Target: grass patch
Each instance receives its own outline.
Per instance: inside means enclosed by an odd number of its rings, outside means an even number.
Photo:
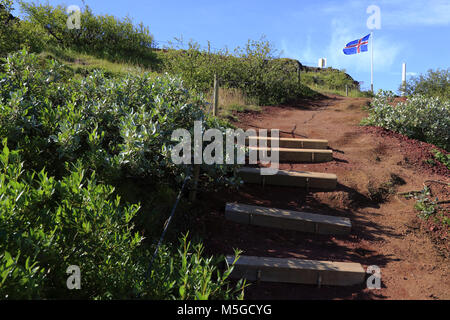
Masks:
[[[233,104],[219,108],[219,116],[231,120],[237,121],[239,119],[235,116],[235,112],[236,113],[257,112],[258,113],[262,111],[262,107],[254,105],[248,105]]]
[[[345,88],[343,89],[330,89],[326,87],[318,85],[312,84],[308,84],[307,86],[312,90],[313,90],[321,94],[327,95],[332,94],[342,96],[346,96],[346,92]],[[359,98],[372,98],[373,94],[369,91],[360,91],[356,89],[349,89],[348,93],[348,97]]]
[[[256,112],[262,112],[262,107],[258,106],[255,99],[249,98],[241,89],[235,88],[219,88],[219,105],[218,116],[222,118],[234,121],[237,121],[238,119],[235,114],[237,113]],[[207,94],[209,104],[213,104],[213,93],[211,89]]]
[[[147,72],[151,72],[151,70],[142,66],[125,63],[113,62],[105,59],[97,58],[91,55],[79,53],[69,49],[63,49],[57,48],[50,51],[45,51],[39,54],[39,58],[43,60],[48,60],[55,59],[69,67],[75,74],[79,74],[84,76],[89,74],[94,70],[101,70],[110,75],[115,76],[122,76],[129,73],[136,75],[142,75]],[[154,73],[155,77],[158,73]]]
[[[342,96],[346,96],[346,86],[348,89],[348,97],[373,97],[372,93],[368,91],[361,91],[358,83],[343,70],[339,70],[330,68],[324,69],[315,69],[315,70],[302,73],[301,78],[302,84],[306,85],[310,88],[322,94],[334,94]]]

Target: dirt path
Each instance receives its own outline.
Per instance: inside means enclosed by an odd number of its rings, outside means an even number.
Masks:
[[[361,106],[367,103],[366,99],[356,98],[330,97],[318,102],[306,102],[288,107],[266,107],[261,114],[240,114],[240,122],[234,124],[242,128],[279,128],[282,132],[281,136],[292,137],[293,128],[295,137],[327,139],[334,152],[335,161],[321,164],[280,164],[280,169],[336,173],[339,187],[333,192],[306,192],[295,188],[277,187],[244,186],[239,192],[203,195],[203,200],[208,203],[210,214],[202,218],[206,233],[205,243],[208,252],[232,254],[234,248],[242,249],[246,255],[358,262],[364,266],[377,265],[382,269],[382,290],[367,290],[364,285],[349,287],[321,287],[268,283],[252,284],[246,291],[246,299],[450,299],[449,259],[433,243],[428,235],[424,232],[413,208],[413,200],[408,201],[391,193],[390,197],[379,190],[385,183],[392,182],[397,192],[422,190],[424,180],[433,179],[449,181],[448,170],[421,168],[419,156],[414,144],[421,146],[419,142],[404,141],[394,136],[384,136],[372,130],[358,126],[361,119],[366,115]],[[333,236],[313,235],[253,226],[243,226],[224,220],[224,204],[228,201],[238,201],[243,203],[350,217],[353,224],[352,234],[345,236]]]

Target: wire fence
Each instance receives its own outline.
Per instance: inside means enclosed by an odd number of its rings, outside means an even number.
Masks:
[[[179,202],[181,198],[187,183],[191,178],[192,170],[186,177],[178,194],[174,204],[171,211],[169,218],[166,221],[163,228],[163,231],[160,237],[156,247],[153,255],[150,261],[149,266],[147,272],[147,278],[149,278],[151,274],[153,263],[158,253],[160,247],[164,239],[166,233],[175,213]]]
[[[185,40],[181,38],[179,39],[174,39],[173,41],[153,40],[153,48],[160,50],[174,49],[183,50],[187,50],[191,48],[190,42],[187,43],[183,41]],[[195,43],[195,45],[200,51],[213,53],[221,53],[226,52],[230,53],[234,52],[227,47],[222,48],[218,48],[210,45],[204,46],[206,45],[200,45],[199,43]],[[280,53],[280,58],[299,60],[303,66],[313,67],[317,67],[318,62],[307,61],[301,60],[301,61],[297,58],[288,57],[283,55],[283,52]]]
[[[172,220],[174,216],[178,205],[181,199],[186,186],[189,181],[194,177],[194,187],[191,191],[195,193],[191,200],[194,201],[197,190],[198,179],[200,169],[198,165],[194,165],[189,167],[186,173],[186,176],[180,189],[170,213],[169,217],[164,224],[162,233],[159,239],[157,244],[153,255],[149,263],[146,279],[150,278],[153,265],[154,261],[158,254],[159,249],[164,240],[166,234]],[[200,121],[203,122],[204,120],[203,116],[201,116]],[[211,105],[209,112],[211,112]]]

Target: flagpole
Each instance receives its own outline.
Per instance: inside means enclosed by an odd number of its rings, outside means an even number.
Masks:
[[[373,76],[373,46],[374,42],[373,35],[373,29],[371,32],[371,92],[374,93]]]

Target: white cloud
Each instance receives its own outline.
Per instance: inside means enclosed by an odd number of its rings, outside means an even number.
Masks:
[[[285,39],[281,39],[281,47],[283,55],[284,56],[298,59],[300,62],[306,65],[316,65],[318,60],[322,56],[318,56],[318,53],[314,52],[312,45],[312,39],[311,35],[308,35],[306,41],[306,45],[303,44],[298,46],[296,43],[289,43],[289,45]],[[299,50],[299,48],[300,47],[303,49]]]
[[[330,25],[331,33],[328,45],[321,49],[313,49],[311,36],[307,37],[306,43],[302,44],[290,42],[289,44],[285,39],[281,40],[281,47],[283,52],[283,56],[299,59],[304,64],[312,66],[317,66],[317,62],[319,58],[327,58],[327,66],[339,69],[345,69],[350,72],[370,72],[370,61],[371,57],[370,46],[368,52],[352,55],[345,55],[342,50],[348,42],[355,40],[368,34],[370,31],[352,26],[341,20],[333,19]],[[404,46],[401,42],[395,41],[387,35],[383,35],[382,30],[374,33],[374,68],[376,72],[383,71],[389,71]]]
[[[342,51],[346,43],[364,36],[371,31],[367,29],[366,22],[370,15],[365,12],[368,6],[374,4],[379,6],[381,10],[381,30],[374,30],[374,61],[375,83],[380,76],[392,82],[391,78],[401,75],[401,60],[403,53],[411,51],[411,39],[396,37],[398,30],[407,30],[411,32],[428,27],[450,26],[450,0],[349,0],[336,2],[317,2],[304,8],[300,11],[294,11],[290,14],[298,20],[308,17],[315,17],[320,26],[321,37],[317,38],[318,31],[314,32],[313,43],[310,36],[301,43],[297,41],[282,41],[283,50],[287,56],[298,59],[303,63],[316,66],[318,58],[326,57],[328,66],[339,69],[345,69],[351,76],[356,74],[361,78],[366,78],[370,71],[370,51],[354,55],[346,56]],[[407,77],[416,76],[417,72],[408,72]],[[326,32],[327,27],[330,31]]]
[[[352,17],[359,17],[360,22],[364,23],[369,16],[366,12],[367,7],[372,4],[380,7],[381,13],[381,27],[398,27],[421,26],[435,26],[450,25],[450,1],[446,0],[431,0],[423,1],[401,0],[381,0],[375,1],[371,0],[361,1],[340,1],[339,4],[328,4],[317,9],[325,15],[339,16],[348,20]]]
[[[380,4],[382,19],[382,25],[395,27],[418,26],[429,26],[450,25],[450,2],[446,0],[411,1],[409,0],[382,0]]]
[[[360,72],[370,70],[370,60],[371,56],[370,47],[368,52],[352,55],[344,55],[342,50],[346,43],[357,39],[366,35],[370,31],[366,30],[362,35],[360,28],[353,28],[347,25],[340,20],[334,19],[331,24],[333,30],[330,43],[327,48],[327,53],[328,65],[337,68]],[[402,44],[399,43],[382,34],[375,31],[373,40],[374,48],[374,68],[378,71],[386,71],[390,69],[402,48]],[[371,45],[372,38],[368,41]]]

